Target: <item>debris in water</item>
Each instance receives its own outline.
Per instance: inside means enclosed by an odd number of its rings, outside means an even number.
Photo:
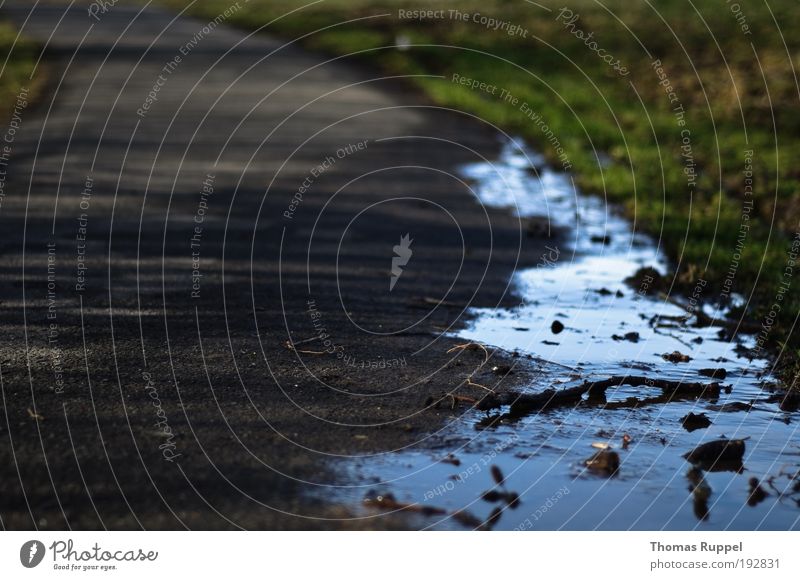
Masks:
[[[612,335],[612,339],[616,341],[627,341],[631,342],[636,343],[640,340],[640,336],[638,332],[629,332],[621,336],[616,334]]]
[[[503,501],[514,510],[519,504],[519,495],[515,492],[494,489],[484,492],[481,496],[482,499],[487,502],[492,503]]]
[[[493,429],[502,423],[506,419],[506,415],[502,414],[497,414],[491,415],[487,414],[487,415],[479,420],[475,425],[475,429],[480,431],[481,430]]]
[[[496,485],[503,489],[498,489],[494,488],[484,492],[480,497],[485,501],[492,503],[503,501],[514,510],[519,504],[519,495],[515,492],[509,491],[505,485],[505,478],[499,467],[492,465],[490,469],[492,477]]]
[[[481,526],[481,529],[490,530],[494,527],[499,520],[502,515],[502,508],[496,507],[491,513]]]
[[[494,489],[490,490],[484,492],[480,497],[485,501],[492,503],[502,500],[505,496],[505,493],[506,492]]]
[[[797,411],[800,407],[800,395],[795,391],[787,391],[784,393],[780,393],[769,398],[770,402],[779,402],[779,407],[782,411],[789,412]]]
[[[554,320],[551,325],[551,330],[553,334],[558,334],[564,330],[564,324],[558,320]]]
[[[740,462],[744,456],[745,448],[745,439],[719,439],[702,444],[683,456],[688,461],[694,464],[724,462]]]
[[[700,375],[712,378],[723,380],[727,377],[727,370],[724,368],[707,368],[705,369],[701,369],[698,371]]]
[[[719,405],[709,405],[708,409],[720,412],[730,413],[735,412],[750,412],[753,407],[753,403],[747,403],[736,401],[735,402],[727,403]]]
[[[447,510],[439,507],[405,503],[397,501],[394,495],[388,492],[386,493],[377,492],[374,490],[369,490],[365,496],[363,501],[364,505],[372,508],[390,511],[397,511],[401,510],[420,514],[426,516],[442,515],[447,514]]]
[[[677,363],[688,362],[692,360],[691,357],[676,350],[671,353],[665,353],[661,355],[663,359],[673,363]]]
[[[392,505],[397,503],[393,494],[389,493],[383,493],[373,490],[369,490],[365,495],[363,502],[365,505],[381,507],[388,505]]]
[[[702,470],[696,467],[693,467],[688,470],[686,476],[690,483],[689,489],[693,497],[693,508],[695,516],[702,521],[708,518],[709,512],[708,505],[708,501],[713,491],[706,481]]]
[[[364,505],[371,508],[389,511],[403,511],[417,513],[426,516],[448,515],[448,510],[439,507],[405,503],[397,501],[394,495],[390,491],[386,493],[370,490],[365,496],[363,501]],[[486,527],[489,523],[488,530],[496,523],[502,510],[501,508],[496,508],[485,522],[465,510],[459,510],[449,514],[456,521],[465,526],[477,529]]]
[[[493,464],[490,469],[493,480],[494,479],[495,483],[502,486],[504,483],[505,478],[500,468]]]
[[[715,398],[719,394],[720,388],[719,383],[695,383],[679,380],[679,381],[633,375],[616,375],[605,379],[584,383],[590,395],[603,395],[608,388],[615,387],[622,385],[655,387],[660,388],[667,393]]]
[[[533,238],[549,237],[549,225],[546,219],[529,218],[527,225],[527,236]]]
[[[481,411],[489,411],[501,407],[502,403],[497,395],[493,393],[488,393],[476,402],[475,407]]]
[[[665,289],[665,281],[660,273],[654,267],[642,267],[631,276],[625,279],[624,282],[633,288],[637,289],[640,294],[646,295],[650,292],[657,292]]]
[[[752,507],[757,505],[763,501],[769,495],[761,486],[759,480],[755,477],[750,478],[748,483],[750,488],[747,504]]]
[[[475,529],[480,527],[483,523],[482,521],[473,515],[469,512],[465,510],[461,510],[452,514],[453,519],[465,526]]]
[[[629,445],[632,441],[632,437],[628,434],[626,432],[623,436],[622,441],[622,447],[623,449],[627,449]]]
[[[694,494],[699,496],[706,500],[710,498],[712,491],[710,487],[705,480],[705,478],[702,470],[696,467],[691,467],[687,472],[686,476],[690,483],[690,491]]]
[[[711,420],[703,413],[698,413],[696,414],[691,412],[680,419],[683,426],[687,431],[691,432],[695,430],[707,428],[712,424]]]
[[[616,474],[620,465],[619,455],[615,451],[608,449],[604,449],[598,451],[590,458],[584,462],[585,466],[590,470],[596,473],[610,477]]]
[[[451,453],[442,459],[441,458],[441,463],[445,463],[450,464],[455,466],[459,466],[461,465],[461,461],[455,456]]]

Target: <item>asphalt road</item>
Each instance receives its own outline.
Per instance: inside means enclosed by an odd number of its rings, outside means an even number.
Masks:
[[[404,527],[403,519],[354,519],[334,487],[348,484],[347,457],[429,444],[441,424],[465,411],[422,411],[426,396],[455,390],[482,355],[474,351],[446,354],[455,341],[440,334],[467,321],[466,307],[515,302],[508,283],[514,268],[537,261],[546,239],[528,237],[516,217],[482,207],[456,172],[458,165],[497,154],[499,133],[476,118],[430,106],[401,79],[386,78],[347,59],[332,60],[262,34],[253,37],[232,29],[155,10],[115,6],[94,21],[84,7],[38,6],[6,2],[1,12],[42,45],[48,83],[39,99],[23,108],[11,142],[0,219],[0,357],[3,413],[0,417],[0,516],[6,529],[359,528]],[[408,233],[408,261],[393,251]],[[393,256],[400,273],[390,291]]]

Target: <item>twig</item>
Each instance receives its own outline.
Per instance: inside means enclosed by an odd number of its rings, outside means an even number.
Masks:
[[[486,364],[490,357],[489,352],[483,344],[472,342],[467,343],[456,345],[448,350],[447,349],[447,354],[457,351],[476,350],[482,350],[484,353],[484,360],[481,364],[479,368]]]
[[[465,384],[468,386],[477,387],[485,390],[491,393],[494,393],[494,390],[481,384],[472,381],[472,375],[470,375],[467,379]]]
[[[296,344],[300,344],[308,342],[315,339],[311,338],[297,343],[293,343],[289,340],[285,341],[284,345],[288,350],[293,351],[299,354],[316,355],[320,355],[331,354],[331,351],[320,351],[304,350],[300,350],[296,348]],[[337,348],[342,348],[340,347],[334,347]]]
[[[471,342],[454,346],[447,351],[448,354],[456,351],[477,350],[482,350],[484,354],[484,360],[467,376],[466,385],[481,388],[493,394],[494,390],[478,383],[472,381],[473,376],[486,365],[490,358],[489,352],[483,344]]]
[[[730,330],[750,333],[758,332],[762,329],[760,325],[742,320],[738,321],[729,319],[722,317],[712,317],[706,314],[699,308],[691,308],[673,297],[661,292],[662,299],[682,309],[687,313],[685,319],[687,322],[693,315],[696,320],[695,325],[699,327],[711,327],[718,326]]]
[[[590,396],[603,395],[608,388],[622,385],[639,386],[652,386],[674,394],[689,394],[699,396],[706,396],[717,397],[720,392],[720,384],[716,382],[711,383],[689,382],[628,375],[618,375],[598,381],[583,383],[588,386]]]
[[[516,416],[526,414],[533,411],[541,411],[564,405],[580,403],[584,395],[588,393],[590,397],[599,397],[604,395],[607,389],[625,384],[633,386],[650,386],[662,389],[669,397],[664,398],[664,402],[669,402],[674,395],[683,395],[695,397],[717,397],[720,392],[720,383],[707,383],[674,381],[670,380],[628,375],[620,375],[592,382],[586,381],[581,385],[561,390],[549,389],[537,394],[515,393],[506,393],[496,398],[497,407],[511,403],[510,414]]]

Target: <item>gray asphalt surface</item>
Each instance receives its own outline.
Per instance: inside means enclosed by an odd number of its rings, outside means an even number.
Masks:
[[[39,6],[18,2],[4,4],[0,12],[41,43],[49,81],[39,101],[25,107],[13,139],[0,218],[0,361],[3,413],[0,417],[0,517],[6,529],[213,529],[377,528],[413,525],[400,518],[355,519],[332,486],[348,484],[347,457],[431,444],[440,425],[466,411],[421,411],[425,397],[455,390],[482,357],[477,351],[446,354],[457,340],[440,336],[443,330],[466,323],[466,307],[514,303],[508,280],[515,268],[536,262],[547,239],[528,237],[516,217],[482,207],[455,171],[460,164],[496,154],[499,134],[477,119],[432,107],[401,79],[389,79],[349,61],[306,52],[296,46],[156,10],[115,6],[94,22],[83,7]],[[409,233],[412,254],[390,292],[393,249]]]

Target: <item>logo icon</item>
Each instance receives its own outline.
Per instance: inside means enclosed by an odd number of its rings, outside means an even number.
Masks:
[[[406,234],[400,238],[400,243],[392,248],[395,255],[392,260],[391,276],[389,290],[391,292],[403,272],[403,267],[407,265],[413,253],[410,247],[414,240],[410,239],[410,234]]]
[[[30,540],[23,544],[20,550],[20,560],[23,566],[27,568],[33,568],[40,564],[45,555],[45,547],[43,543],[37,540]]]

